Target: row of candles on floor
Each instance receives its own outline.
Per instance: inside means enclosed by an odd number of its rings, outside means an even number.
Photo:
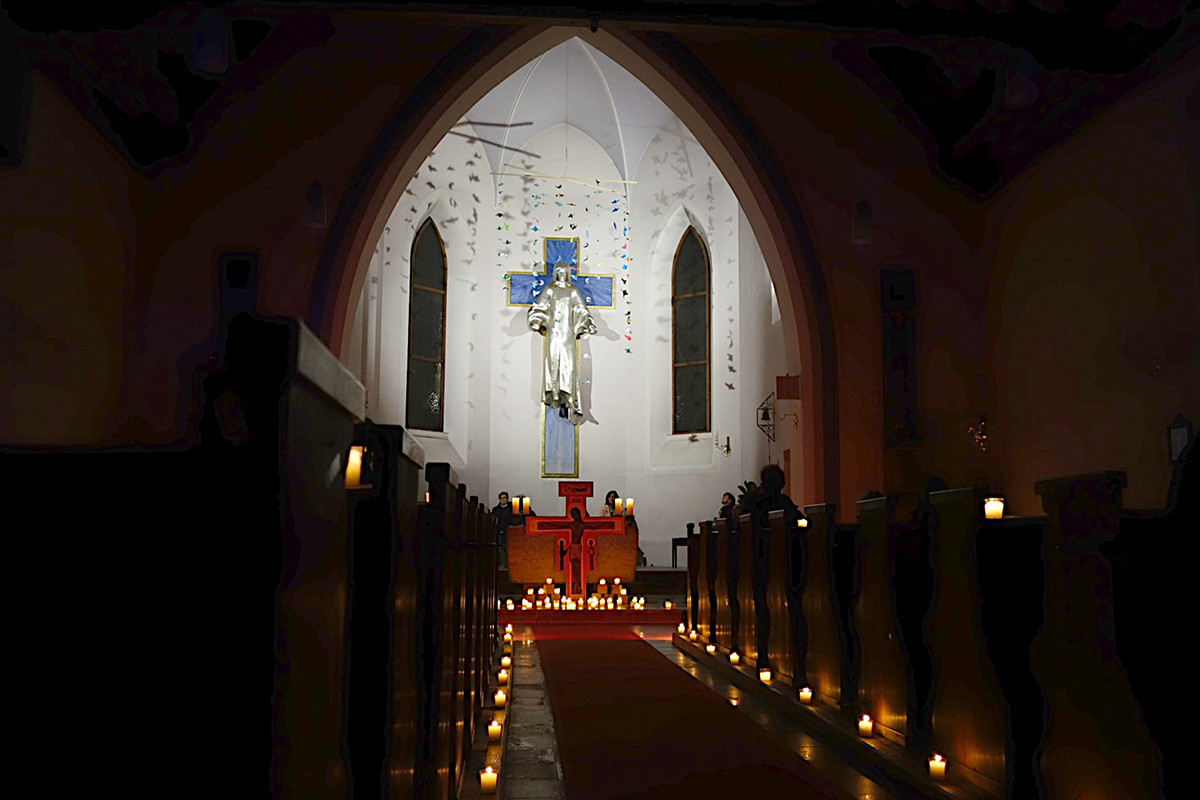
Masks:
[[[940,753],[934,753],[928,760],[930,777],[936,780],[944,780],[947,761]],[[874,722],[870,715],[864,714],[858,718],[857,725],[860,738],[870,738],[874,734]],[[802,704],[811,705],[813,700],[813,690],[809,685],[798,688],[798,699]],[[680,634],[687,632],[688,639],[692,642],[697,642],[698,635],[695,629],[688,631],[683,623],[679,623],[677,629]],[[759,679],[764,683],[770,683],[772,679],[772,670],[768,668],[759,668]],[[741,658],[737,651],[729,651],[728,658],[730,664],[736,666],[740,665]],[[717,646],[709,642],[704,648],[709,655],[717,655]],[[739,699],[736,695],[730,699],[731,705],[738,706]]]
[[[497,690],[494,695],[494,704],[498,711],[506,708],[508,696],[506,690],[509,685],[512,657],[513,627],[510,622],[505,628],[500,668],[497,674]],[[491,794],[496,792],[500,770],[488,764],[480,773],[480,793]],[[501,741],[504,721],[501,714],[497,713],[487,726],[488,743],[497,744]]]
[[[590,610],[645,610],[645,596],[629,596],[626,587],[620,585],[620,578],[614,578],[610,595],[606,579],[600,579],[599,584],[604,594],[594,593],[584,601],[578,601],[569,597],[562,597],[562,589],[554,586],[551,578],[547,578],[546,585],[535,590],[531,587],[526,589],[526,595],[521,601],[520,610],[563,610],[567,611]],[[511,598],[504,601],[503,607],[510,612],[517,609],[515,601]],[[663,606],[669,610],[674,608],[674,603],[667,599]]]

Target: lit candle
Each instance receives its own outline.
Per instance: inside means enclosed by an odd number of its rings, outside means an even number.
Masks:
[[[621,583],[621,579],[619,577],[613,579],[613,583],[614,585],[618,585]]]
[[[620,497],[615,500],[615,515],[622,515],[623,511],[623,501]]]
[[[765,682],[770,682],[772,677],[772,673],[770,669],[764,668],[759,670],[760,681]]]
[[[858,719],[858,729],[860,737],[867,738],[871,737],[873,732],[873,722],[870,716],[865,714]]]
[[[508,679],[508,672],[505,668],[498,671],[498,685],[502,686],[507,685]]]
[[[349,450],[345,475],[345,488],[358,488],[360,484],[363,446],[352,446]]]
[[[511,600],[507,600],[506,606],[506,610],[510,611],[514,610],[514,604],[513,600],[509,599]]]
[[[561,588],[556,587],[553,591],[554,595],[558,596],[561,595]]]
[[[673,608],[673,602],[669,600],[665,600],[665,609],[669,610]]]
[[[682,634],[686,632],[686,628],[685,624],[681,622],[680,624],[679,622],[677,629],[680,634]]]
[[[986,498],[984,503],[985,519],[1000,519],[1003,517],[1004,499],[1000,497]]]
[[[730,698],[730,702],[732,706],[737,707],[739,704],[739,698],[735,696]]]
[[[934,780],[941,781],[945,779],[946,765],[947,763],[942,755],[938,753],[934,753],[928,761],[930,778]]]
[[[632,498],[626,498],[625,511],[626,515],[633,515],[634,499]]]
[[[493,719],[488,726],[488,739],[493,742],[497,742],[501,739],[502,725],[497,719]]]
[[[512,497],[512,514],[519,514],[520,508],[520,497]]]
[[[811,704],[813,695],[811,687],[805,686],[799,690],[799,698],[802,703],[807,704]]]
[[[494,696],[494,700],[496,707],[501,708],[505,707],[507,700],[507,696],[503,689],[498,689]]]
[[[481,792],[486,793],[494,793],[497,787],[498,773],[490,765],[480,772],[480,782]]]
[[[523,497],[522,499],[523,515],[530,515],[530,498],[526,497]]]
[[[560,608],[560,601],[557,600],[553,601],[552,606],[553,610],[559,610]]]
[[[627,588],[623,587],[622,587],[620,591],[620,595],[623,597],[627,595]]]
[[[545,588],[543,587],[539,587],[537,591],[537,595],[541,596],[545,595]]]
[[[512,623],[507,623],[505,627],[505,633],[512,633],[513,631],[513,627]]]
[[[427,491],[425,494],[425,502],[428,504],[430,501],[430,493]]]
[[[716,653],[716,647],[713,643],[708,643],[705,648],[707,653],[711,655]]]
[[[740,658],[739,654],[735,651],[731,651],[729,655],[729,660],[731,664],[736,665],[740,664]]]
[[[803,517],[797,520],[797,527],[806,528],[808,524],[808,520]]]
[[[689,634],[689,640],[696,641],[698,637],[696,630],[692,629]]]
[[[513,638],[511,633],[506,632],[504,635],[503,640],[506,644],[511,644]]]
[[[507,669],[511,667],[511,657],[506,655],[500,659],[500,663],[503,669]]]

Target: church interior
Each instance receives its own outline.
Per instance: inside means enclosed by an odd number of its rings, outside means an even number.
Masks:
[[[1168,2],[647,2],[627,11],[555,4],[275,2],[97,4],[72,10],[21,1],[0,8],[0,223],[6,245],[0,265],[0,456],[13,542],[15,765],[48,797],[105,789],[129,796],[560,799],[749,796],[892,798],[1158,798],[1188,793],[1179,732],[1184,537],[1200,529],[1195,431],[1200,405],[1200,3]]]

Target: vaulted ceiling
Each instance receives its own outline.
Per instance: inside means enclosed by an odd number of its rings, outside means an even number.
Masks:
[[[948,184],[970,197],[987,197],[1108,106],[1200,48],[1200,0],[861,0],[723,2],[646,0],[620,12],[620,19],[668,34],[677,26],[747,27],[826,32],[836,43],[831,55],[873,90],[881,103],[924,141],[931,170]],[[0,31],[16,45],[0,47],[0,62],[20,58],[51,75],[73,101],[140,169],[151,171],[192,151],[204,133],[196,120],[219,115],[228,98],[248,89],[301,49],[319,46],[335,29],[319,5],[286,3],[228,4],[219,9],[232,26],[228,69],[220,74],[207,73],[190,63],[200,6],[136,2],[75,4],[67,11],[53,3],[10,0],[0,10]],[[639,113],[648,122],[665,112],[627,83],[628,74],[590,48],[574,46],[526,67],[506,81],[487,113],[498,120],[548,122],[554,108],[540,102],[569,68],[580,80],[580,103],[571,98],[571,120],[603,145],[624,175],[635,169],[644,133],[625,126],[623,92],[632,98],[630,121]],[[615,19],[612,13],[576,4],[504,5],[456,2],[416,4],[396,2],[370,4],[499,21],[527,18],[589,20],[596,26]],[[508,145],[529,137],[536,125],[509,129]],[[323,6],[361,5],[332,2]]]
[[[502,171],[516,151],[540,133],[563,122],[584,131],[605,150],[624,179],[630,179],[651,139],[674,115],[659,98],[622,67],[578,38],[573,38],[547,51],[500,83],[471,109],[465,119],[471,121],[484,139],[484,147],[494,172]]]

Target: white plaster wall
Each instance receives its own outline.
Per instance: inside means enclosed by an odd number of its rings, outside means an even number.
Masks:
[[[445,242],[448,265],[445,432],[416,432],[430,461],[450,461],[471,493],[494,505],[497,491],[530,495],[534,509],[544,515],[562,512],[557,480],[540,478],[540,336],[528,330],[525,307],[507,307],[507,273],[542,269],[542,240],[548,236],[580,237],[582,272],[614,275],[614,309],[592,309],[599,333],[580,343],[585,421],[580,428],[580,479],[594,481],[597,495],[588,504],[595,512],[609,488],[635,498],[643,549],[651,564],[670,564],[670,538],[683,535],[686,523],[717,513],[721,493],[757,476],[768,457],[766,437],[756,428],[754,411],[784,369],[782,332],[765,264],[733,193],[701,147],[676,118],[653,135],[629,184],[605,183],[617,192],[598,191],[594,180],[617,180],[622,176],[605,149],[576,128],[556,124],[521,145],[539,158],[512,153],[503,173],[519,167],[592,181],[592,185],[490,174],[480,146],[455,135],[443,139],[412,180],[388,222],[360,302],[345,360],[370,389],[369,416],[377,422],[403,424],[407,344],[409,256],[416,228],[431,215]],[[699,230],[712,260],[711,388],[713,432],[692,436],[671,434],[671,265],[678,243],[689,224]],[[714,436],[729,437],[734,452],[726,458],[714,446]],[[777,446],[771,460],[782,460]]]

